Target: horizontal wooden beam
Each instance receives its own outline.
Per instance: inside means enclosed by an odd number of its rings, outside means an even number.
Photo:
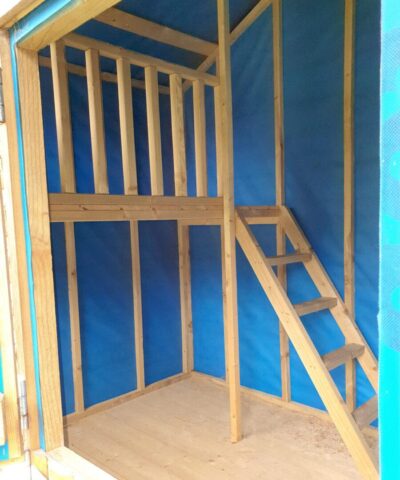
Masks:
[[[119,2],[121,0],[75,0],[68,3],[65,7],[60,9],[48,19],[33,30],[23,39],[19,42],[19,46],[31,50],[38,51],[65,36],[86,22],[96,17],[101,13]]]
[[[50,222],[109,221],[142,220],[174,220],[206,218],[222,221],[222,197],[189,197],[126,195],[90,194],[78,194],[58,193],[49,195]]]
[[[122,57],[129,61],[132,64],[140,67],[155,66],[159,72],[169,74],[176,73],[189,80],[202,80],[207,84],[213,86],[218,85],[218,80],[216,76],[202,72],[180,65],[165,61],[161,59],[132,51],[101,41],[77,34],[70,34],[63,38],[66,45],[70,47],[82,50],[95,49],[99,51],[100,55],[109,58],[116,60]]]
[[[86,77],[87,73],[86,71],[86,67],[70,63],[67,63],[67,69],[69,73],[83,77]],[[112,73],[106,72],[101,72],[101,77],[102,81],[113,83],[117,83],[117,75]],[[39,56],[39,65],[43,67],[51,69],[52,67],[50,58],[42,56]],[[145,90],[145,82],[141,80],[136,79],[132,79],[131,84],[133,88],[137,88]],[[169,95],[170,91],[169,86],[159,85],[158,89],[160,94],[164,94]]]
[[[122,30],[141,36],[163,43],[182,49],[205,55],[209,55],[215,51],[217,45],[211,42],[186,34],[163,25],[158,24],[123,11],[116,8],[111,8],[97,16],[96,20],[103,23]]]

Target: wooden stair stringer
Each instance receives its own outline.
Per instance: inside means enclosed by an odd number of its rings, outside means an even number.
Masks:
[[[347,343],[353,343],[363,345],[365,348],[363,354],[357,358],[369,381],[376,392],[378,392],[378,363],[376,358],[364,337],[350,316],[341,297],[323,266],[316,255],[312,250],[311,246],[289,209],[285,207],[281,207],[281,221],[287,235],[294,248],[312,252],[311,260],[305,263],[304,266],[317,288],[321,296],[326,297],[336,297],[338,303],[330,311],[339,327],[344,335]]]
[[[299,356],[350,453],[365,478],[369,480],[378,480],[379,474],[377,462],[361,431],[340,394],[321,357],[315,347],[293,306],[247,224],[245,220],[236,211],[236,237],[240,245],[255,273],[262,287]]]

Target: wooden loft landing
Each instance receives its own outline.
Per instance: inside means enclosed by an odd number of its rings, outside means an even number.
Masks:
[[[67,445],[77,453],[93,462],[118,479],[144,478],[171,479],[191,479],[236,480],[266,478],[270,480],[302,480],[306,477],[310,480],[357,480],[361,478],[333,425],[322,418],[293,411],[264,401],[243,390],[243,417],[246,425],[242,442],[233,445],[226,439],[229,426],[226,388],[210,378],[194,373],[192,377],[146,395],[80,419],[66,428]],[[372,445],[376,446],[376,440],[369,439]]]
[[[223,197],[203,197],[127,195],[93,194],[58,193],[49,194],[49,210],[51,222],[110,221],[139,220],[177,220],[185,225],[221,225],[223,220]],[[250,224],[260,223],[275,224],[279,221],[281,208],[277,206],[243,206],[237,208]]]

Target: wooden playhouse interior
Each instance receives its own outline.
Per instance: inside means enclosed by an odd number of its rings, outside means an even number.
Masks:
[[[378,461],[367,437],[375,437],[375,429],[369,426],[377,417],[377,395],[357,408],[355,396],[355,366],[359,364],[376,393],[378,386],[377,360],[354,320],[354,77],[354,0],[345,0],[343,129],[344,135],[344,257],[345,291],[343,300],[285,201],[285,185],[281,0],[260,0],[234,28],[230,31],[228,0],[218,0],[218,43],[213,43],[119,10],[117,5],[100,14],[96,20],[118,31],[124,31],[200,55],[203,59],[196,69],[133,51],[73,32],[50,44],[50,56],[34,52],[47,45],[45,35],[27,50],[23,48],[18,51],[19,86],[22,110],[27,190],[32,247],[37,317],[46,319],[38,330],[40,348],[46,351],[47,367],[40,367],[51,388],[42,388],[43,416],[49,450],[63,437],[72,450],[80,437],[89,443],[90,422],[105,422],[111,436],[114,417],[106,414],[114,408],[121,408],[115,429],[121,429],[121,451],[143,448],[124,436],[122,425],[136,404],[145,417],[147,395],[165,387],[165,402],[169,387],[188,400],[183,391],[189,380],[228,392],[229,406],[230,440],[240,448],[243,430],[247,437],[246,416],[242,419],[242,402],[251,395],[266,402],[264,408],[280,407],[290,414],[297,412],[331,418],[363,478],[378,479]],[[93,406],[85,407],[82,376],[79,303],[79,279],[77,275],[74,225],[79,222],[122,222],[129,222],[134,308],[136,390]],[[275,169],[275,205],[240,206],[234,203],[234,182],[231,67],[230,48],[266,9],[272,9],[273,32]],[[176,221],[178,236],[182,347],[182,373],[149,385],[145,382],[142,320],[139,227],[140,221]],[[219,226],[221,239],[226,380],[214,381],[194,372],[193,353],[191,269],[189,230],[191,226]],[[282,398],[250,390],[240,386],[236,259],[236,243],[240,246],[280,321],[279,332]],[[51,261],[50,223],[64,224],[75,412],[62,419],[53,283]],[[94,193],[77,193],[68,74],[86,77],[94,185]],[[47,193],[40,95],[39,66],[50,70],[52,75],[61,193]],[[117,85],[124,195],[109,194],[104,118],[108,113],[103,107],[102,86],[106,81]],[[138,189],[132,97],[137,89],[144,93],[147,113],[148,149],[151,195],[141,195]],[[289,362],[289,341],[292,343],[326,408],[327,415],[292,401]],[[346,340],[339,349],[320,355],[303,323],[302,316],[328,309]],[[165,195],[160,122],[159,96],[170,98],[174,193]],[[287,293],[287,266],[294,263],[303,264],[319,294],[314,300],[293,304]],[[205,91],[213,92],[217,180],[216,197],[209,194]],[[185,124],[185,93],[192,89],[196,196],[188,196]],[[272,225],[276,231],[276,253],[267,257],[252,231],[253,225]],[[344,399],[329,372],[345,364],[346,394]],[[85,66],[68,63],[65,53],[70,47],[83,53]],[[101,71],[101,58],[111,59],[116,64],[116,73]],[[93,447],[92,459],[113,473],[112,462],[101,462]],[[132,66],[141,70],[143,78],[132,77]],[[181,479],[186,477],[188,465],[180,459],[182,471]],[[211,400],[204,399],[204,416]],[[171,407],[166,405],[165,427]],[[87,422],[88,430],[78,429]],[[193,471],[200,467],[193,460]],[[123,462],[116,453],[115,462]],[[170,439],[173,448],[173,430]],[[228,444],[228,432],[224,432]]]

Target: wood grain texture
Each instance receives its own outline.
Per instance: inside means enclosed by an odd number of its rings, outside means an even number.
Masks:
[[[173,150],[174,174],[175,196],[187,196],[187,177],[186,154],[185,132],[184,113],[184,103],[182,87],[182,77],[176,74],[172,74],[170,77],[170,92],[171,114],[172,144]]]
[[[66,63],[67,69],[70,74],[72,74],[83,77],[86,77],[86,67],[78,65],[71,63]],[[118,83],[117,75],[109,72],[102,71],[100,75],[102,81],[112,83]],[[131,79],[131,84],[132,88],[137,88],[145,91],[145,82],[141,80],[135,79]],[[50,58],[43,56],[39,56],[39,63],[41,67],[50,68],[51,70],[51,62]],[[169,87],[167,86],[159,85],[159,93],[162,94],[169,95]]]
[[[378,463],[366,440],[357,425],[351,413],[343,401],[341,395],[328,371],[328,367],[320,356],[293,306],[288,298],[286,293],[272,269],[245,220],[237,214],[236,219],[236,232],[238,241],[250,263],[258,279],[281,322],[328,411],[349,451],[352,455],[359,469],[367,479],[379,479]]]
[[[163,195],[164,190],[163,181],[162,151],[161,146],[161,138],[160,115],[159,103],[158,84],[158,73],[156,67],[152,66],[145,67],[146,99],[147,123],[149,150],[150,173],[151,187],[151,191],[152,195]]]
[[[116,62],[117,67],[118,89],[118,99],[120,126],[121,148],[123,170],[124,194],[138,194],[136,158],[134,131],[134,122],[132,100],[131,71],[129,62],[123,58],[119,58]]]
[[[203,55],[208,55],[212,53],[217,46],[210,42],[181,32],[168,27],[125,12],[116,8],[110,8],[98,16],[96,20],[100,22],[119,29],[172,46],[197,53]]]
[[[305,476],[311,480],[362,480],[335,430],[322,411],[313,412],[290,409],[291,404],[282,402],[278,397],[274,397],[277,403],[269,402],[270,398],[265,394],[242,388],[244,398],[243,407],[245,417],[254,420],[248,423],[246,441],[233,445],[227,441],[226,436],[229,420],[226,414],[227,404],[227,388],[221,381],[214,378],[205,378],[195,374],[191,378],[122,404],[112,409],[98,413],[68,427],[69,446],[119,479],[189,479],[236,480],[264,478],[267,471],[269,480],[303,480]]]
[[[31,246],[31,264],[35,288],[34,295],[39,351],[40,376],[42,405],[43,427],[46,449],[50,450],[63,445],[60,380],[57,339],[57,334],[50,236],[48,202],[46,178],[41,98],[38,59],[37,54],[17,48],[17,53],[22,129],[24,141],[25,174],[29,216],[29,222]]]
[[[41,24],[28,35],[19,43],[21,47],[35,51],[38,51],[52,43],[60,39],[77,28],[81,25],[97,16],[104,11],[118,3],[121,0],[77,0],[70,3],[60,12]]]
[[[105,142],[103,103],[102,89],[100,73],[100,68],[99,51],[92,49],[85,51],[89,109],[90,131],[95,191],[97,193],[108,193],[109,189],[108,182],[107,164]]]
[[[206,128],[205,99],[205,87],[203,82],[199,81],[193,81],[193,105],[194,127],[195,159],[196,183],[196,192],[197,196],[207,196],[208,194],[207,159]]]
[[[169,75],[175,73],[179,74],[184,78],[192,81],[199,79],[204,81],[206,85],[215,86],[219,83],[216,76],[193,69],[177,64],[165,61],[164,60],[146,55],[130,50],[74,33],[68,35],[63,39],[67,46],[78,49],[83,50],[91,49],[98,50],[102,56],[116,60],[121,57],[128,59],[130,63],[144,68],[150,65],[156,67],[158,71]]]
[[[9,239],[14,243],[15,258],[17,263],[16,278],[12,280],[14,286],[13,291],[20,296],[14,300],[15,309],[14,329],[21,332],[16,335],[17,346],[19,352],[18,358],[21,364],[20,372],[26,377],[26,389],[28,408],[28,418],[30,427],[29,440],[32,448],[39,448],[39,422],[35,378],[35,369],[33,359],[33,344],[31,322],[27,264],[25,235],[22,202],[17,131],[16,113],[14,99],[14,88],[12,74],[12,67],[9,34],[5,31],[0,31],[0,57],[2,68],[3,89],[7,127],[8,152],[10,160],[7,168],[3,166],[3,176],[8,171],[10,185],[9,189],[10,209],[13,213],[8,215],[8,220],[14,225],[10,225]],[[20,305],[20,319],[17,318],[17,310]],[[3,188],[7,190],[7,185],[3,183]]]
[[[344,275],[344,302],[351,316],[355,319],[355,266],[354,262],[355,248],[355,209],[354,186],[354,75],[354,54],[355,18],[356,0],[345,0],[344,37],[344,63],[343,132],[344,164]],[[356,371],[354,361],[349,361],[346,365],[345,372],[346,394],[346,401],[350,409],[354,410],[356,403]]]
[[[230,51],[229,20],[229,9],[228,0],[218,0],[218,26],[220,94],[221,144],[223,183],[223,206],[224,218],[223,222],[224,234],[224,261],[223,265],[224,270],[226,301],[225,349],[228,363],[228,375],[230,407],[231,440],[235,442],[239,441],[242,435],[241,424],[241,414],[239,360],[237,293],[236,260],[236,246],[234,200],[233,157],[232,95]]]
[[[58,153],[60,172],[60,180],[62,192],[72,193],[76,191],[76,187],[70,104],[68,84],[68,73],[65,58],[65,48],[62,40],[51,44],[51,53],[53,88],[56,122]],[[72,370],[74,390],[74,403],[75,411],[82,411],[84,407],[81,348],[81,338],[76,255],[74,223],[65,223],[64,228],[66,252],[67,275],[69,308],[71,335]]]

